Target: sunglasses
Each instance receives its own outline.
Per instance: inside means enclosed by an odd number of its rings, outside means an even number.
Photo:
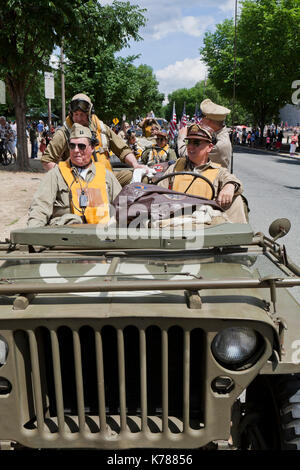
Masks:
[[[188,145],[192,145],[197,147],[201,145],[203,142],[203,140],[197,140],[185,139],[185,144]]]
[[[82,143],[74,144],[76,143],[69,143],[69,146],[70,150],[75,150],[76,146],[78,146],[78,149],[81,151],[85,151],[87,146],[86,144]]]
[[[90,103],[86,102],[88,101],[80,100],[73,100],[72,102],[71,100],[70,107],[71,111],[74,112],[78,110],[80,110],[86,113],[88,113],[90,109]]]
[[[157,141],[163,141],[167,139],[163,137],[162,138],[158,137],[157,137]]]

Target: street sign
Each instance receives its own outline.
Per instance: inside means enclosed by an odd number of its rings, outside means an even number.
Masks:
[[[114,125],[117,125],[119,123],[119,119],[118,118],[114,118],[113,121]]]
[[[0,81],[0,104],[6,104],[6,93],[5,82],[1,80]]]
[[[54,99],[54,74],[49,72],[45,72],[44,74],[45,82],[45,98],[48,99]]]

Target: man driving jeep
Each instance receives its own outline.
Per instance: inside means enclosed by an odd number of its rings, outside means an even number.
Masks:
[[[209,180],[213,185],[215,192],[215,200],[225,211],[230,222],[237,223],[247,223],[245,214],[243,201],[240,195],[242,194],[242,184],[238,178],[220,165],[211,161],[209,155],[213,148],[213,135],[206,129],[197,124],[192,124],[187,130],[186,144],[187,150],[187,157],[179,158],[176,163],[170,166],[165,173],[164,176],[174,172],[189,172],[201,175]],[[210,199],[212,196],[212,190],[208,183],[201,179],[192,175],[180,175],[167,178],[157,184],[177,191],[204,197]]]

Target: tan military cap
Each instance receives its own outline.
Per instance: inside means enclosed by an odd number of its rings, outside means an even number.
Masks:
[[[223,121],[225,120],[227,115],[231,112],[228,108],[218,105],[214,103],[209,99],[205,99],[205,100],[201,102],[200,107],[201,110],[204,115],[209,119],[216,121]]]
[[[74,123],[71,129],[70,134],[70,139],[80,138],[84,137],[90,139],[92,139],[92,134],[89,128],[81,125],[77,123]]]
[[[203,140],[212,143],[212,135],[207,128],[204,128],[197,124],[192,124],[194,125],[189,126],[187,130],[187,134],[186,139],[192,139]]]
[[[157,138],[159,136],[164,138],[168,140],[169,137],[167,131],[163,129],[161,130],[159,130],[156,134]]]

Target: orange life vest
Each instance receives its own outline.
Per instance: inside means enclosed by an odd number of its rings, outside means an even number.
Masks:
[[[77,178],[72,172],[69,160],[65,161],[59,163],[59,168],[64,179],[71,193],[71,202],[70,206],[72,213],[85,217],[86,222],[89,224],[108,223],[110,218],[109,213],[109,208],[108,197],[106,189],[106,180],[105,175],[106,169],[104,164],[99,162],[94,162],[96,169],[96,173],[93,179],[88,183],[79,176]],[[87,208],[80,208],[79,199],[82,194],[86,195],[88,199]]]
[[[187,191],[187,194],[190,194],[203,197],[209,199],[212,197],[212,190],[206,182],[200,178],[195,178],[191,175],[179,175],[174,178],[172,189],[181,192],[185,192],[189,185],[192,184]],[[221,165],[215,163],[213,164],[219,168],[208,168],[200,173],[200,174],[206,178],[212,183],[216,178],[218,174]],[[186,158],[181,158],[177,160],[173,171],[187,171],[185,167],[186,165]],[[194,182],[191,184],[192,180]]]
[[[158,148],[154,148],[152,149],[153,157],[156,163],[167,160],[168,159],[168,155],[169,145],[167,144],[161,149],[163,150],[158,150]]]

